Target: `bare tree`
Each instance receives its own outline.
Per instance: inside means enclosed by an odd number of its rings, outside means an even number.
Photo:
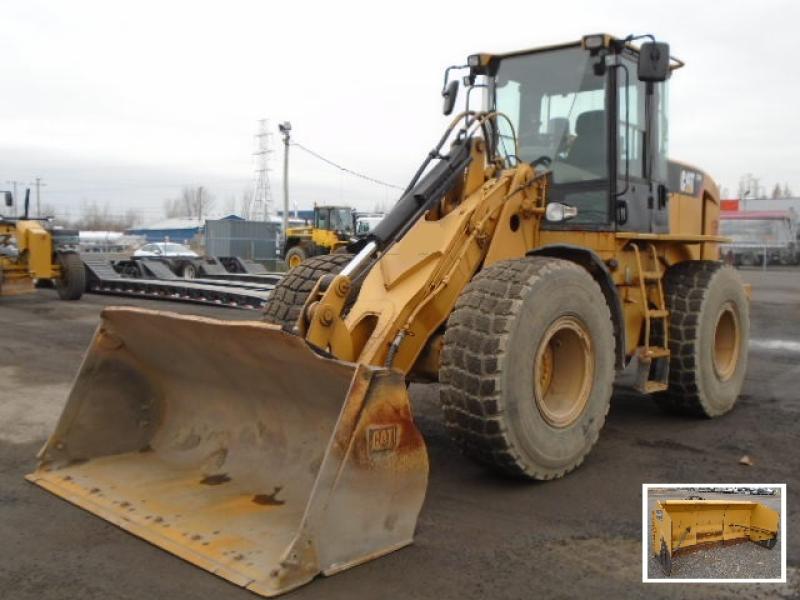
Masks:
[[[782,190],[780,184],[776,183],[772,191],[771,196],[772,199],[777,199],[782,197]]]
[[[224,210],[225,216],[236,214],[236,199],[235,195],[231,194],[225,199]]]
[[[141,210],[134,208],[128,208],[122,216],[122,222],[124,229],[128,229],[143,223],[143,216]]]
[[[166,218],[176,218],[185,216],[183,207],[182,202],[180,198],[169,198],[164,200],[164,214]]]
[[[130,208],[126,209],[124,213],[112,213],[107,202],[100,204],[93,200],[92,202],[84,203],[81,208],[81,216],[69,225],[76,228],[86,230],[96,230],[123,231],[141,223],[142,219],[141,213],[138,209]]]
[[[183,188],[181,194],[178,198],[168,199],[164,201],[164,213],[167,218],[195,218],[201,220],[207,217],[216,200],[207,190],[204,186],[192,187],[188,186]]]
[[[765,198],[766,196],[763,188],[760,183],[760,178],[754,177],[752,173],[748,173],[740,177],[738,188],[738,196],[740,199],[749,198]]]
[[[43,203],[41,206],[41,212],[40,216],[50,217],[54,217],[56,213],[55,207],[49,203]]]
[[[791,198],[792,196],[792,192],[788,185],[788,183],[785,183],[783,187],[782,193],[784,198]]]
[[[242,193],[240,200],[240,209],[239,214],[245,219],[249,220],[253,217],[252,213],[255,196],[253,188],[245,188]]]

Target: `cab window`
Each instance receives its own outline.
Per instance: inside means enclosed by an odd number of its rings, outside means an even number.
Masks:
[[[329,220],[330,210],[328,209],[319,209],[316,213],[316,219],[315,228],[322,229],[326,230],[330,228],[330,224]]]
[[[608,197],[608,150],[606,92],[607,76],[594,70],[597,59],[578,46],[504,58],[500,61],[494,81],[496,109],[508,117],[516,132],[519,144],[518,151],[514,150],[511,126],[499,118],[499,149],[501,153],[517,154],[519,161],[529,162],[536,161],[551,170],[553,185],[551,198],[578,207],[578,216],[569,222],[575,225],[588,223],[605,224],[609,222]]]

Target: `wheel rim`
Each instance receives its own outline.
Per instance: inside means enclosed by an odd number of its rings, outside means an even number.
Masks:
[[[722,381],[728,380],[736,370],[738,364],[740,331],[738,317],[732,304],[726,303],[721,309],[716,321],[713,352],[713,363],[717,377]]]
[[[288,263],[289,267],[293,268],[301,264],[303,259],[299,256],[295,254],[294,254],[289,257],[289,259]]]
[[[543,419],[553,427],[562,428],[572,425],[584,411],[591,391],[594,367],[594,357],[591,339],[584,325],[577,319],[571,316],[558,318],[548,329],[543,337],[535,356],[533,372],[534,382],[534,400]]]

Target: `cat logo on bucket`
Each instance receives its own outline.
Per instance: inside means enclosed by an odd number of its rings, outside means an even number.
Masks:
[[[381,425],[369,427],[367,431],[368,450],[370,454],[391,451],[396,449],[398,442],[398,427],[395,423],[391,425]]]

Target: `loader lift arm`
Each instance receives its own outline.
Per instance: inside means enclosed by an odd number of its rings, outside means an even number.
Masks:
[[[531,248],[534,242],[535,222],[543,216],[547,178],[525,163],[509,168],[500,157],[489,155],[485,139],[467,133],[468,127],[483,128],[497,118],[499,114],[467,112],[458,116],[418,171],[418,175],[435,156],[440,161],[423,177],[416,176],[410,187],[369,238],[360,243],[360,251],[341,273],[334,277],[323,277],[309,296],[297,325],[299,333],[312,345],[341,359],[376,366],[394,367],[408,374],[425,345],[451,312],[460,292],[482,265],[494,240],[494,231],[501,214],[517,215]],[[439,149],[461,120],[466,123],[446,156],[440,156]],[[357,302],[345,317],[343,309],[358,278],[365,278]],[[373,307],[381,289],[392,289],[393,301],[381,303],[386,308],[378,314]],[[410,248],[416,248],[418,259],[412,266],[396,265],[395,255],[408,257]]]

